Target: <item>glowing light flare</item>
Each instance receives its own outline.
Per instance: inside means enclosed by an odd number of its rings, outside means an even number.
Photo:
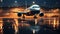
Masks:
[[[54,13],[56,13],[60,10],[58,9],[53,10]]]
[[[10,13],[6,13],[3,15],[10,15]]]
[[[15,20],[15,26],[14,24],[15,28],[14,26],[15,29],[15,33],[19,32],[18,31],[18,23],[17,19],[13,19]]]
[[[54,18],[54,21],[53,26],[55,30],[56,28],[56,24],[57,26],[56,19],[57,18]]]
[[[57,29],[59,26],[59,19],[57,22]]]
[[[55,15],[60,15],[57,13],[45,13],[44,16],[51,17]]]
[[[35,19],[33,17],[35,16],[25,16],[26,19],[32,19],[30,20]]]
[[[49,26],[51,21],[49,17]]]
[[[1,17],[0,19],[0,32],[4,31],[3,30],[3,22]]]
[[[10,10],[16,12],[20,9],[17,8],[13,9]]]
[[[35,30],[33,30],[33,34],[35,34]]]
[[[3,24],[1,22],[0,25],[0,29],[2,29]]]
[[[15,33],[19,32],[18,31],[17,27],[15,25]]]
[[[35,26],[37,23],[37,19],[35,19]]]
[[[22,8],[13,8],[11,9],[10,10],[10,11],[15,12],[20,12],[25,10]]]
[[[2,3],[3,1],[4,0],[0,0]]]
[[[34,0],[33,3],[34,4],[35,4]]]
[[[51,14],[48,14],[48,17],[51,17]]]
[[[17,16],[18,18],[17,13],[10,13],[9,17],[13,18],[17,18]]]
[[[17,3],[17,1],[14,2]]]
[[[18,28],[18,23],[17,19],[14,19],[16,23],[15,23]]]

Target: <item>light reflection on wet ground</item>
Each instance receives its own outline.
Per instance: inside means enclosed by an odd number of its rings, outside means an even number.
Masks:
[[[60,30],[58,29],[57,30],[54,30],[55,29],[47,24],[45,24],[44,25],[41,23],[42,20],[42,18],[41,21],[39,21],[40,22],[40,24],[39,23],[37,25],[34,25],[34,20],[26,20],[26,21],[24,21],[23,22],[21,21],[21,22],[19,22],[19,26],[18,26],[18,32],[14,32],[15,34],[33,34],[33,30],[36,30],[36,32],[35,32],[36,34],[58,34]],[[12,32],[9,33],[12,34]],[[10,31],[12,30],[13,31],[12,29]],[[37,30],[39,30],[37,31]],[[41,24],[41,25],[40,24]],[[60,26],[59,27],[60,27]],[[7,30],[7,29],[6,29]],[[3,32],[2,32],[3,33]],[[7,32],[8,33],[8,32]]]

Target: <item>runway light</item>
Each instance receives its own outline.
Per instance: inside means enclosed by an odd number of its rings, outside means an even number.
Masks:
[[[57,26],[56,19],[55,17],[54,20],[54,24],[53,22],[54,31],[56,28],[56,24]]]
[[[33,30],[33,34],[35,34],[35,30]]]
[[[15,20],[14,28],[15,30],[15,34],[18,32],[18,23],[17,19],[13,19]]]
[[[34,0],[33,3],[34,4],[35,4]]]
[[[58,9],[53,10],[54,13],[56,13],[60,10]]]
[[[14,2],[17,3],[17,1]]]

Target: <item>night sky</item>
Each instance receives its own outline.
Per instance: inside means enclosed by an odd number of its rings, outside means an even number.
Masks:
[[[42,7],[53,8],[60,8],[60,0],[7,0],[3,0],[3,2],[0,2],[0,7],[10,7],[8,6],[12,7],[13,5],[13,7],[18,6],[25,6],[25,3],[26,1],[28,6],[32,5],[32,2],[34,1],[36,1],[34,2]],[[16,2],[16,3],[15,4],[15,2]]]

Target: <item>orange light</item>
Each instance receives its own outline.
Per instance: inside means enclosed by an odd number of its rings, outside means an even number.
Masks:
[[[56,13],[60,10],[58,9],[53,10],[54,13]]]
[[[54,23],[53,24],[54,30],[56,30],[57,26],[58,28],[56,18],[54,18]]]
[[[2,25],[3,26],[1,22],[0,24],[0,29],[2,29]]]
[[[56,23],[56,19],[54,17],[54,21],[53,26],[55,29],[56,25],[55,27]]]
[[[14,24],[15,32],[16,34],[18,31],[18,23],[17,19],[13,19],[15,20],[15,26]]]
[[[10,11],[15,12],[19,12],[24,11],[24,8],[13,8],[11,9],[10,10]]]
[[[59,19],[57,22],[57,29],[59,26]]]

